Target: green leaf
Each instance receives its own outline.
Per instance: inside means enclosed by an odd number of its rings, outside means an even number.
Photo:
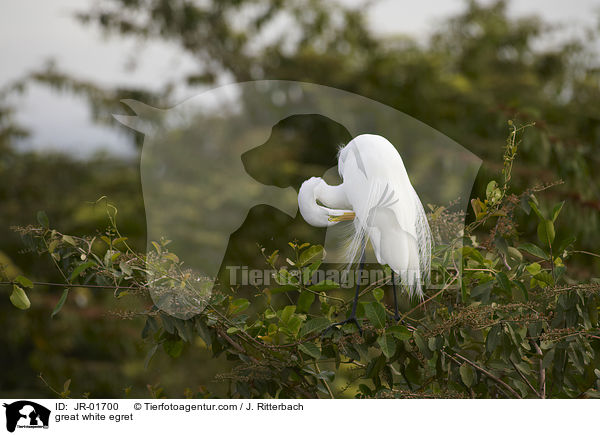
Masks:
[[[426,359],[430,359],[433,355],[432,353],[424,339],[416,330],[413,334],[414,339],[416,344],[420,351]]]
[[[393,380],[393,376],[391,368],[388,364],[382,370],[381,375],[384,380],[388,385],[390,389],[393,389],[393,384],[394,386]]]
[[[15,277],[15,281],[21,285],[22,287],[29,288],[33,288],[34,286],[33,282],[24,276],[20,276],[22,275]]]
[[[57,239],[53,239],[48,245],[48,251],[50,254],[54,253],[54,252],[59,245],[60,243],[61,242]]]
[[[241,312],[248,308],[249,304],[249,300],[242,298],[232,300],[229,307],[230,314],[236,314]]]
[[[396,351],[396,343],[393,337],[389,334],[385,334],[378,337],[377,342],[383,353],[388,359],[394,355]]]
[[[461,378],[463,382],[467,387],[471,387],[474,385],[475,375],[474,369],[469,365],[467,363],[463,363],[460,367],[459,370]]]
[[[297,291],[298,287],[294,285],[285,285],[278,287],[267,290],[272,294],[275,294],[288,292],[291,291]]]
[[[559,241],[553,245],[553,250],[554,248],[557,256],[561,256],[565,250],[577,240],[577,238],[572,236],[567,236],[562,238]]]
[[[287,269],[283,268],[282,268],[274,275],[275,281],[279,284],[283,286],[291,284],[296,284],[299,282],[298,281],[297,277],[290,273]]]
[[[309,263],[322,260],[324,251],[322,245],[314,245],[309,248],[303,251],[300,256],[297,265],[301,267]]]
[[[531,208],[536,214],[538,216],[539,220],[544,220],[545,218],[540,211],[536,203],[535,202],[530,200],[529,202],[528,202]]]
[[[551,218],[552,222],[555,222],[562,209],[564,205],[565,201],[562,201],[562,202],[554,206],[553,210],[551,214]]]
[[[158,344],[156,344],[150,348],[145,358],[144,364],[144,368],[147,369],[152,358],[156,352],[158,348]]]
[[[63,235],[62,238],[63,241],[71,245],[76,247],[77,246],[75,241],[71,236],[67,235]]]
[[[53,317],[60,312],[66,300],[69,293],[69,288],[65,288],[58,302],[53,310],[51,314],[51,317]]]
[[[529,215],[531,211],[531,207],[529,204],[527,197],[522,197],[520,201],[520,206],[524,211],[527,215]]]
[[[533,276],[537,275],[541,270],[541,267],[539,263],[533,263],[525,267],[528,273],[529,273]]]
[[[485,260],[480,252],[476,249],[472,247],[468,246],[464,246],[462,249],[462,255],[466,257],[471,258],[478,262],[480,264],[484,264]]]
[[[510,294],[511,292],[511,283],[507,276],[504,272],[498,272],[496,276],[496,280],[502,289],[503,289]]]
[[[377,302],[373,302],[364,305],[365,314],[371,323],[375,328],[380,329],[384,327],[386,319],[386,314],[385,309],[381,303]]]
[[[528,253],[536,257],[548,260],[549,258],[548,254],[547,254],[539,247],[538,246],[531,243],[523,243],[517,248]]]
[[[384,296],[384,290],[380,288],[377,288],[373,290],[373,295],[374,297],[378,302],[381,301]]]
[[[69,388],[71,383],[71,379],[68,379],[64,382],[63,387],[63,394],[64,392],[66,397],[67,396],[71,393],[70,392]]]
[[[502,326],[499,324],[495,324],[490,330],[487,335],[486,340],[486,349],[488,353],[492,353],[498,346],[502,340]]]
[[[400,340],[407,340],[411,338],[412,337],[412,333],[404,326],[400,325],[395,325],[390,327],[389,326],[386,330],[386,331],[396,338]]]
[[[470,296],[472,299],[479,300],[485,303],[489,300],[490,295],[493,284],[493,279],[492,281],[488,281],[478,285],[470,290]]]
[[[17,308],[24,310],[30,308],[30,302],[24,290],[20,287],[16,285],[13,285],[13,290],[9,298],[12,304]]]
[[[119,266],[122,272],[126,274],[127,276],[131,276],[133,272],[131,267],[124,261],[119,262]]]
[[[555,231],[553,221],[545,219],[540,221],[537,228],[537,233],[539,241],[545,245],[552,244],[555,238]]]
[[[365,372],[365,377],[373,379],[378,378],[380,372],[386,363],[386,359],[384,355],[380,355],[380,356],[371,360],[367,365]]]
[[[507,253],[509,257],[510,258],[518,262],[520,262],[524,259],[522,255],[518,249],[510,245],[507,249]]]
[[[182,352],[184,345],[183,341],[179,339],[175,340],[167,340],[163,343],[163,347],[166,353],[170,356],[174,358],[176,358],[180,356]]]
[[[126,241],[128,240],[128,237],[120,237],[112,241],[113,246]]]
[[[37,214],[37,220],[40,225],[45,229],[48,229],[49,227],[49,221],[48,217],[45,212],[46,211],[38,211]]]
[[[269,264],[273,265],[277,259],[279,255],[278,256],[279,250],[275,250],[269,257],[267,261],[268,261]]]
[[[82,272],[91,267],[96,266],[96,263],[92,261],[88,261],[78,265],[73,271],[70,276],[69,281],[71,282],[81,274]]]
[[[492,196],[497,188],[497,182],[494,180],[493,180],[489,182],[486,188],[486,197],[488,200],[493,198],[492,197]]]
[[[311,342],[305,342],[307,343],[299,344],[298,346],[299,350],[316,359],[319,359],[321,356],[321,351],[317,345],[315,343]]]
[[[302,291],[297,301],[297,311],[300,312],[305,313],[309,311],[312,305],[315,300],[316,296],[315,294],[307,291]]]
[[[295,337],[297,336],[302,324],[303,320],[297,315],[293,315],[286,323],[285,328],[291,335]]]
[[[283,308],[280,319],[281,323],[287,323],[295,312],[296,310],[296,306],[294,305],[289,305]]]
[[[321,317],[317,317],[309,320],[303,325],[300,331],[300,336],[305,336],[314,332],[323,330],[329,326],[331,322],[325,318]]]
[[[529,299],[529,295],[527,290],[525,286],[522,282],[518,281],[514,281],[514,282],[519,290],[523,301],[528,301]]]
[[[302,282],[306,285],[310,283],[311,283],[311,279],[316,270],[318,269],[321,264],[321,261],[316,261],[305,267],[304,268],[302,272]]]

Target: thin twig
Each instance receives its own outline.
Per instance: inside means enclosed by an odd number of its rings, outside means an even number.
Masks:
[[[321,379],[322,382],[326,388],[328,392],[331,399],[333,399],[335,398],[331,389],[328,383],[325,379]],[[314,360],[314,364],[317,374],[321,374],[321,373],[320,369],[316,360]]]
[[[458,275],[455,275],[452,280],[445,285],[442,289],[426,300],[425,300],[407,312],[400,318],[399,322],[401,322],[409,315],[416,310],[425,305],[432,300],[438,296],[443,292],[457,279]]]
[[[44,378],[41,372],[38,375],[39,380],[40,378],[44,384],[53,392],[58,396],[62,398],[64,396],[60,393],[49,384]]]
[[[31,283],[35,286],[46,286],[67,287],[71,288],[74,287],[95,288],[115,290],[124,289],[142,289],[146,287],[142,286],[126,286],[104,285],[80,284],[55,283],[45,282],[39,282],[35,281]],[[9,281],[1,281],[0,285],[9,285],[18,284],[17,282]]]
[[[512,358],[509,358],[510,363],[511,363],[516,371],[519,375],[534,393],[537,397],[541,398],[540,394],[533,386],[526,377],[519,369],[517,365],[513,362]]]
[[[573,250],[575,251],[570,251],[570,253],[579,253],[587,255],[595,256],[600,258],[600,255],[595,253],[590,252],[581,250]]]
[[[523,398],[515,390],[506,383],[496,376],[463,356],[457,353],[451,355],[443,350],[441,351],[455,361],[457,360],[452,357],[454,356],[460,358],[460,359],[485,375],[500,385],[509,392],[517,398]]]
[[[543,366],[543,353],[541,349],[535,340],[531,339],[530,342],[534,348],[539,358],[539,395],[541,399],[546,399],[546,381],[545,370]]]

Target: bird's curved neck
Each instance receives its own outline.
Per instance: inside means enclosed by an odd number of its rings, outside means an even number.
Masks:
[[[350,209],[351,207],[344,191],[343,183],[334,187],[323,181],[315,187],[314,195],[315,193],[315,199],[328,208],[339,209]]]
[[[349,205],[345,194],[341,186],[329,186],[321,178],[311,178],[302,184],[298,196],[299,208],[303,217],[309,224],[319,227],[325,227],[330,226],[342,220],[353,220],[354,214]]]

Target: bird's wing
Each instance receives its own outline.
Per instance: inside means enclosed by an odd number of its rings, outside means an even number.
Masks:
[[[370,239],[379,263],[397,266],[396,273],[404,277],[403,281],[410,289],[420,289],[421,281],[428,282],[430,274],[431,236],[427,218],[420,200],[411,184],[401,158],[393,145],[382,137],[369,135],[365,139],[353,141],[350,145],[356,149],[345,154],[343,173],[345,191],[356,215],[355,225],[356,231],[350,242],[348,250],[348,261],[353,262],[359,254],[366,239]],[[357,153],[360,159],[356,158]]]

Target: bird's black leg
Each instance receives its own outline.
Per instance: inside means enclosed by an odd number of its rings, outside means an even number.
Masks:
[[[400,318],[398,307],[397,293],[396,289],[395,280],[395,275],[393,269],[391,272],[391,278],[393,291],[394,303],[394,314],[393,319],[397,322]]]
[[[362,328],[358,321],[356,317],[357,306],[359,295],[361,274],[364,266],[365,258],[365,249],[363,249],[358,270],[356,287],[352,310],[350,317],[343,321],[335,323],[331,325],[322,332],[323,335],[333,328],[337,326],[342,326],[348,323],[354,323],[357,327],[360,334],[362,335]]]

